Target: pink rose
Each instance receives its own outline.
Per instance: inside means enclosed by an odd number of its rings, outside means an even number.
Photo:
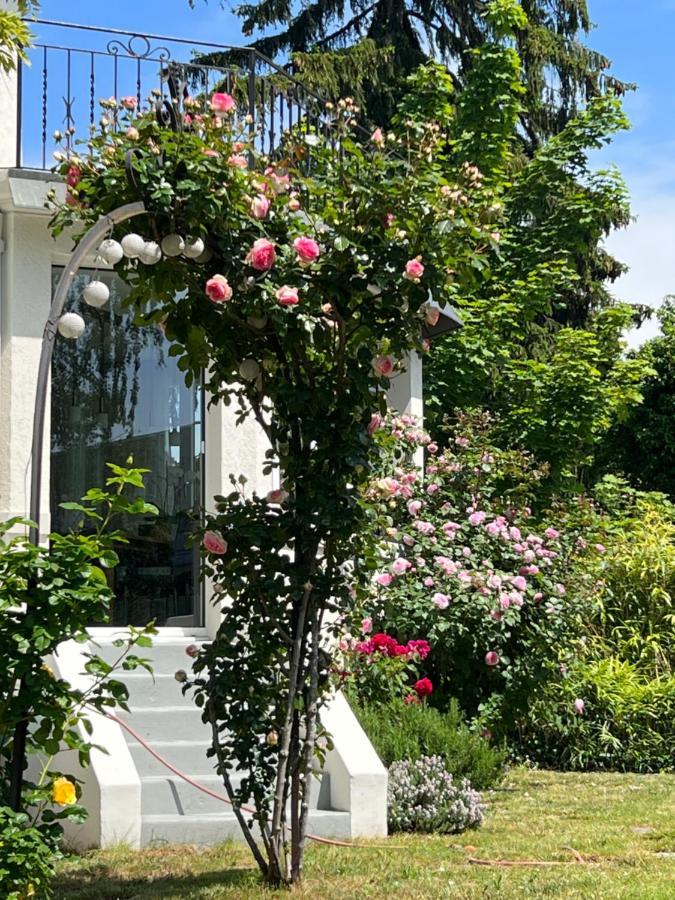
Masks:
[[[234,167],[243,169],[248,167],[248,163],[247,158],[241,154],[232,154],[228,159],[228,164]]]
[[[388,573],[381,573],[376,575],[374,579],[375,583],[381,586],[387,587],[390,586],[394,579],[392,575]]]
[[[580,698],[576,698],[574,702],[574,709],[576,714],[580,715],[584,715],[585,705],[584,700]]]
[[[423,581],[423,585],[426,587],[433,587],[435,582],[434,583],[434,579],[430,577],[426,577]]]
[[[401,575],[405,573],[412,565],[409,560],[399,557],[392,563],[391,568],[393,572],[397,575]]]
[[[382,416],[378,413],[373,413],[369,424],[367,430],[369,436],[373,436],[374,432],[378,430],[382,424]]]
[[[265,499],[268,504],[283,504],[288,500],[289,496],[288,492],[281,488],[277,489],[274,489],[268,492]]]
[[[603,544],[599,543],[595,545],[595,549],[599,554],[603,554],[606,552],[606,548]]]
[[[226,278],[220,274],[216,274],[207,281],[205,288],[205,293],[209,300],[214,303],[226,302],[231,299],[233,291]]]
[[[494,651],[488,651],[484,658],[486,665],[493,667],[498,664],[500,659],[498,654]]]
[[[511,604],[511,600],[510,595],[504,594],[499,597],[499,604],[501,609],[508,609]]]
[[[131,140],[138,140],[139,136],[138,129],[133,126],[129,126],[126,130],[125,135]]]
[[[555,539],[559,537],[559,532],[555,528],[547,527],[544,533],[547,538],[551,539]]]
[[[202,152],[204,156],[211,158],[219,158],[220,155],[219,152],[214,149],[210,148],[202,148]]]
[[[293,213],[299,210],[301,206],[300,201],[295,197],[291,197],[288,202],[288,207]]]
[[[412,516],[417,516],[422,508],[423,504],[420,500],[411,500],[407,505],[408,512]]]
[[[299,237],[294,240],[293,245],[299,260],[301,264],[308,265],[316,261],[320,254],[320,248],[316,241],[307,237]]]
[[[424,272],[424,267],[419,257],[417,257],[408,261],[405,266],[404,278],[416,282],[420,280]]]
[[[120,103],[121,107],[127,110],[132,110],[136,109],[137,103],[137,97],[133,96],[125,96],[120,99]]]
[[[206,531],[202,540],[202,544],[205,550],[210,553],[216,555],[224,555],[227,551],[228,547],[227,543],[220,533],[213,531]]]
[[[366,617],[362,619],[361,626],[361,633],[365,635],[370,634],[373,629],[373,622],[371,617]]]
[[[299,297],[297,289],[284,285],[276,291],[276,296],[279,302],[283,306],[293,306],[299,304]]]
[[[382,130],[380,128],[376,128],[371,136],[371,141],[378,146],[384,146],[385,140]]]
[[[274,264],[276,260],[276,252],[274,244],[266,238],[261,238],[255,241],[245,260],[255,269],[261,271],[269,270]]]
[[[393,357],[388,355],[376,357],[373,361],[372,365],[376,374],[383,377],[390,377],[393,371],[395,366]]]
[[[476,511],[471,514],[468,519],[469,524],[473,526],[477,526],[483,523],[486,517],[486,513],[483,511]]]
[[[432,600],[433,603],[437,608],[442,610],[447,608],[450,602],[450,598],[446,595],[442,593],[438,592],[433,595]]]
[[[265,219],[268,214],[270,207],[270,202],[268,198],[261,194],[260,194],[252,199],[250,208],[252,216],[259,220]]]
[[[212,95],[210,103],[211,108],[214,112],[225,113],[233,112],[236,108],[236,103],[233,97],[227,93],[217,92]]]
[[[523,576],[519,575],[517,576],[511,577],[510,581],[513,585],[518,591],[524,591],[527,587],[527,581]]]

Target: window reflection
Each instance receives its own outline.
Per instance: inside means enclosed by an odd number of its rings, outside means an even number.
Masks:
[[[147,468],[145,498],[159,508],[159,517],[129,518],[122,526],[130,543],[119,546],[120,564],[110,575],[115,596],[111,617],[113,625],[144,624],[153,619],[160,625],[200,625],[197,549],[186,545],[195,512],[201,505],[202,391],[186,387],[160,327],[135,327],[132,314],[121,305],[129,289],[112,271],[96,276],[107,283],[112,297],[103,309],[93,309],[81,300],[82,289],[93,274],[78,273],[66,308],[80,313],[88,324],[84,335],[76,341],[57,340],[52,363],[50,504],[53,530],[66,530],[75,524],[77,514],[59,508],[61,502],[79,499],[89,487],[102,485],[107,475],[106,461],[123,465],[131,455],[136,466]],[[53,270],[54,287],[62,269]]]

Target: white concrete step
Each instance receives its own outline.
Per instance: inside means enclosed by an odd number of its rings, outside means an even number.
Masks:
[[[142,847],[160,844],[182,844],[211,845],[223,842],[231,838],[241,840],[241,834],[234,813],[230,811],[225,813],[186,815],[143,815],[141,842]],[[345,839],[350,837],[350,815],[346,812],[327,810],[312,810],[309,815],[309,832],[321,836]]]
[[[142,778],[142,815],[164,815],[168,814],[187,815],[222,813],[230,811],[230,807],[224,801],[208,795],[178,777],[167,772],[165,776],[147,776]],[[315,809],[319,808],[326,809],[330,807],[330,783],[329,776],[313,777],[310,799],[310,808]],[[195,779],[205,787],[221,795],[226,796],[226,791],[219,775],[207,775]],[[238,788],[245,773],[232,772],[230,777],[234,787]]]
[[[154,707],[181,707],[192,709],[196,708],[191,694],[183,695],[180,684],[175,680],[173,674],[164,674],[158,673],[153,676],[146,672],[141,673],[135,672],[116,676],[118,680],[123,681],[129,690],[129,708],[139,707],[143,708]]]
[[[199,742],[192,740],[158,741],[153,740],[147,742],[149,746],[175,767],[193,777],[204,775],[214,774],[216,764],[215,759],[206,757],[206,750],[211,746],[210,741],[206,740]],[[137,769],[141,777],[152,775],[167,775],[167,768],[150,754],[142,744],[132,740],[128,740],[128,746]]]
[[[178,667],[190,671],[192,659],[185,654],[185,649],[192,644],[200,645],[207,639],[203,636],[188,636],[179,638],[164,639],[156,637],[151,648],[137,647],[131,651],[134,655],[150,660],[151,664],[156,672],[166,674],[173,674]],[[96,643],[92,642],[91,651],[106,661],[111,664],[118,659],[122,651],[113,645],[111,640],[96,638]],[[122,680],[128,674],[120,670],[119,676]]]
[[[208,741],[211,736],[211,726],[201,720],[202,711],[194,705],[187,707],[183,705],[152,707],[142,707],[131,705],[129,713],[122,711],[117,714],[119,718],[126,722],[146,741],[176,740],[181,738]],[[128,736],[129,741],[135,740],[133,736]]]

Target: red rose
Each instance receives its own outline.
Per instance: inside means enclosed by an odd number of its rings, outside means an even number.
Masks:
[[[433,686],[431,681],[427,678],[423,678],[415,682],[414,689],[418,697],[422,699],[430,695],[433,691]]]

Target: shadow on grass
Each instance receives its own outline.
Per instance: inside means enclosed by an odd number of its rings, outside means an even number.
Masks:
[[[112,875],[107,864],[94,863],[81,870],[62,874],[55,883],[55,900],[134,900],[142,898],[149,900],[164,900],[168,898],[191,898],[197,896],[200,890],[214,887],[233,888],[253,887],[260,883],[256,871],[249,868],[229,868],[181,875],[135,876],[123,877]]]

